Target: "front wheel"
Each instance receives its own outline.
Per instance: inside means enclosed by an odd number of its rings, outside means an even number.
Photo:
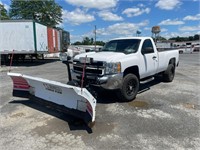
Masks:
[[[120,100],[125,101],[130,101],[134,99],[135,99],[136,96],[139,89],[139,81],[136,75],[132,74],[128,74],[124,77],[123,82],[123,84],[119,91],[120,92],[117,92],[118,97],[119,95]]]

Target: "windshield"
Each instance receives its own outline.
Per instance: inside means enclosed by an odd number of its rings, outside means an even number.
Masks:
[[[107,43],[105,45],[102,50],[102,51],[117,52],[121,52],[127,54],[133,53],[137,52],[140,42],[140,40],[138,39],[121,39],[119,40],[114,40],[110,41]]]

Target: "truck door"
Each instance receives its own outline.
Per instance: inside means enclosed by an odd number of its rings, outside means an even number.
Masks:
[[[143,73],[142,77],[147,77],[155,74],[158,66],[158,59],[157,52],[156,52],[154,47],[153,46],[152,41],[150,39],[146,39],[143,43],[141,51],[142,55],[142,62],[141,60],[142,65],[140,66],[144,66],[142,68],[142,75]]]

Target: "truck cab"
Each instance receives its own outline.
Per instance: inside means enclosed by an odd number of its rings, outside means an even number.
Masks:
[[[179,54],[178,50],[174,50],[158,52],[158,51],[152,38],[148,37],[126,37],[124,38],[117,38],[109,41],[105,45],[100,52],[93,52],[80,54],[74,57],[73,64],[73,68],[71,72],[72,76],[72,80],[80,84],[84,81],[85,85],[96,86],[106,89],[113,90],[115,89],[120,98],[125,101],[134,99],[139,89],[140,81],[153,76],[159,73],[163,74],[163,79],[168,82],[170,82],[173,80],[175,72],[175,68],[178,64],[179,58]]]

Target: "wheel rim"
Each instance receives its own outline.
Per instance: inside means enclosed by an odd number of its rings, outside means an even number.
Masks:
[[[128,96],[132,96],[135,92],[136,84],[134,81],[135,80],[130,80],[127,84],[126,89],[126,93]]]

